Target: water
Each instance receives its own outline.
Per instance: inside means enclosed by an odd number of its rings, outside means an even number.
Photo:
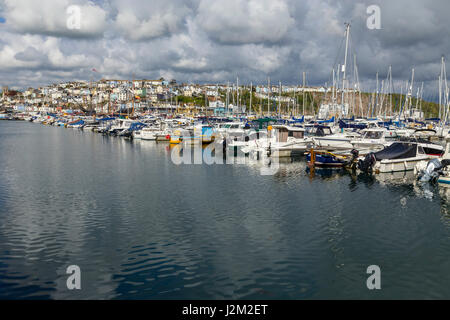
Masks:
[[[450,298],[450,218],[448,206],[449,193],[444,188],[419,186],[410,175],[402,174],[372,177],[341,172],[317,172],[314,177],[306,170],[305,159],[283,163],[275,175],[261,176],[259,163],[244,165],[176,165],[172,162],[168,145],[147,141],[129,141],[76,130],[19,122],[0,122],[0,299],[388,299],[392,298],[409,299]],[[81,267],[82,290],[68,290],[66,269],[70,264]],[[378,265],[381,269],[381,290],[367,290],[368,265]]]

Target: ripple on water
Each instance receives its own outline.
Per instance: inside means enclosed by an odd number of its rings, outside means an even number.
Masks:
[[[450,292],[447,271],[450,266],[450,225],[448,217],[448,197],[442,188],[426,189],[405,176],[382,176],[352,175],[339,171],[317,171],[314,176],[306,171],[305,159],[280,163],[280,169],[274,176],[261,176],[259,163],[244,165],[174,165],[164,144],[134,142],[61,128],[53,128],[27,123],[0,123],[0,134],[0,247],[0,298],[121,299],[266,299],[352,298],[357,299],[384,298],[449,298]],[[71,264],[80,265],[84,281],[83,292],[68,292],[65,287],[65,268]],[[383,275],[383,290],[375,296],[365,287],[367,265],[379,264]]]

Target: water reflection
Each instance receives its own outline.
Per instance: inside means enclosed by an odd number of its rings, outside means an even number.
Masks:
[[[365,270],[369,264],[381,264],[385,286],[377,298],[411,298],[450,297],[450,286],[446,276],[450,261],[450,229],[448,209],[449,190],[433,185],[420,185],[410,174],[370,175],[339,170],[315,170],[312,176],[304,157],[273,162],[246,157],[239,158],[235,164],[176,165],[172,161],[172,148],[169,144],[146,141],[134,141],[71,130],[25,124],[0,126],[0,272],[0,298],[121,299],[240,299],[374,298],[365,286]],[[83,290],[76,292],[66,290],[64,271],[68,264],[79,264],[83,275]],[[271,175],[262,175],[260,169],[276,165],[277,171]],[[426,192],[432,192],[433,198],[426,197]]]

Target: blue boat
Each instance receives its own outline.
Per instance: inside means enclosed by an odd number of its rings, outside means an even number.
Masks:
[[[320,167],[335,167],[339,168],[344,166],[346,162],[345,158],[344,157],[340,157],[328,152],[323,152],[321,153],[315,154],[315,160],[314,165],[311,161],[311,154],[308,154],[306,158],[307,162],[311,165],[317,166]]]

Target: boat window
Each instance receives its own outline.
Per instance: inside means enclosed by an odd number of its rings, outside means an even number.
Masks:
[[[418,148],[418,154],[425,154],[423,147],[419,145]]]
[[[293,131],[289,132],[293,134],[292,136],[295,138],[300,139],[304,137],[304,132],[302,131],[296,131],[292,132]]]
[[[319,128],[316,129],[316,136],[325,136],[325,134],[324,129],[319,127]]]
[[[382,132],[380,131],[366,131],[365,135],[364,136],[365,139],[381,139],[382,137]]]
[[[287,142],[288,134],[288,132],[286,131],[278,130],[277,133],[277,141],[280,142]]]

